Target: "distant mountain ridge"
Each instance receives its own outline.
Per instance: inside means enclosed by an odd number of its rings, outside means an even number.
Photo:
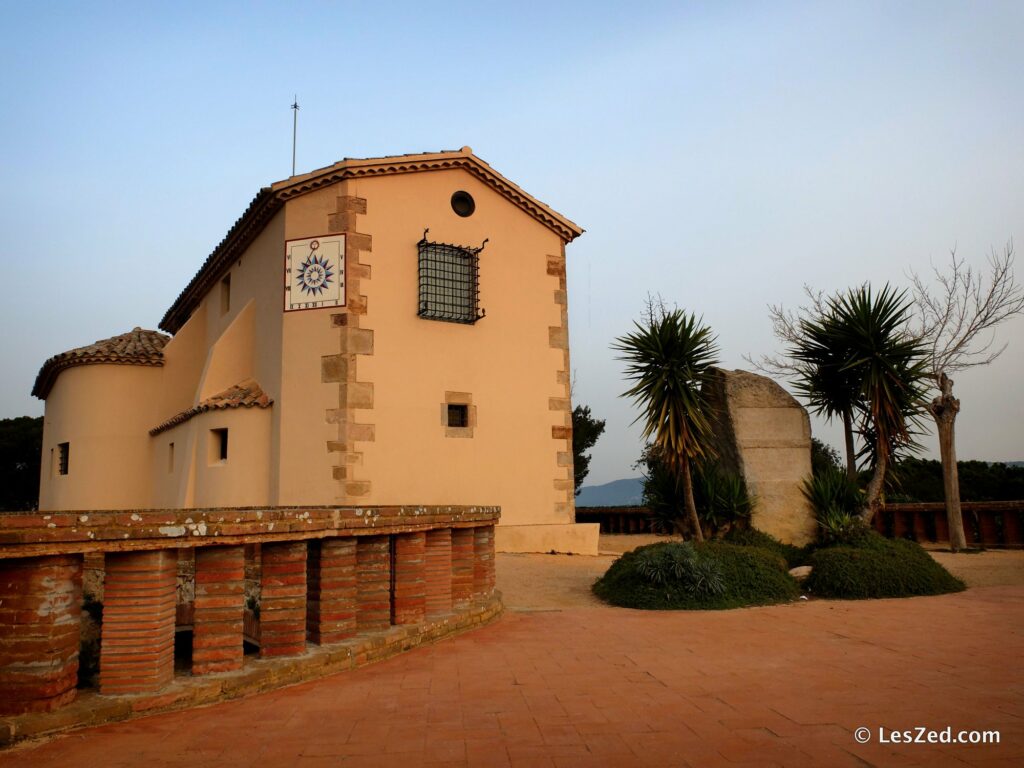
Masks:
[[[576,506],[637,506],[642,503],[643,487],[643,477],[622,479],[595,486],[584,486],[576,499]]]

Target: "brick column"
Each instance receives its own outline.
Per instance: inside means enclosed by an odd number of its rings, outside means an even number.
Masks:
[[[426,532],[411,533],[395,536],[395,566],[394,623],[400,625],[422,623],[425,617],[426,589]]]
[[[243,661],[244,559],[244,546],[200,547],[195,553],[195,591],[193,621],[193,643],[192,674],[197,675],[241,669]]]
[[[471,600],[473,596],[474,570],[474,528],[454,528],[452,532],[451,556],[452,560],[452,598],[453,604],[465,603]]]
[[[443,529],[426,532],[426,617],[431,618],[450,613],[452,608],[452,529]]]
[[[310,642],[322,645],[340,642],[355,635],[356,631],[356,553],[357,543],[355,538],[327,538],[310,547],[309,590],[308,594],[309,606],[307,629],[307,637]]]
[[[390,566],[390,539],[386,536],[358,537],[357,542],[357,561],[356,570],[357,592],[356,618],[358,631],[363,632],[387,629],[391,623]]]
[[[307,541],[279,543],[266,543],[262,545],[262,565],[260,611],[260,657],[301,654],[305,651],[306,631]]]
[[[171,682],[174,672],[174,639],[176,595],[177,549],[155,551],[107,553],[100,661],[100,692],[105,694],[153,693]]]
[[[82,561],[80,554],[0,560],[0,697],[0,714],[7,715],[54,710],[74,700],[76,693],[80,626]]]
[[[494,526],[482,526],[474,529],[474,561],[473,594],[478,597],[488,597],[493,594],[495,583],[494,554]]]

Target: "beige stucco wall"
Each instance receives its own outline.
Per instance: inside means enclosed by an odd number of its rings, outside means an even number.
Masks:
[[[551,298],[558,282],[546,273],[546,255],[560,253],[560,238],[462,170],[410,175],[397,184],[380,178],[350,184],[351,193],[367,199],[367,213],[359,225],[374,238],[371,262],[375,273],[363,288],[369,302],[365,325],[374,331],[374,355],[367,357],[359,376],[374,383],[374,411],[359,416],[375,424],[376,440],[363,448],[366,476],[374,481],[370,500],[393,504],[404,498],[427,504],[458,503],[473,497],[483,504],[501,504],[504,523],[568,523],[567,517],[555,517],[556,494],[552,486],[558,447],[551,437],[551,427],[562,423],[559,414],[548,409],[549,398],[564,395],[555,373],[562,365],[561,351],[548,347],[548,327],[560,324],[559,308]],[[480,305],[487,315],[472,326],[418,318],[418,242],[429,225],[429,240],[475,247],[489,239],[480,257]],[[473,438],[447,438],[439,417],[446,391],[469,393],[478,412]],[[462,219],[451,210],[450,197],[459,188],[469,192],[477,203],[475,215]]]
[[[213,411],[202,414],[192,420],[196,434],[194,442],[193,465],[195,469],[195,490],[192,507],[256,506],[269,504],[269,481],[271,414],[269,410],[253,408]],[[210,430],[228,428],[229,442],[227,460],[222,462],[216,454]]]
[[[286,213],[286,240],[323,234],[340,194],[366,199],[366,213],[358,217],[358,231],[372,238],[372,251],[359,254],[372,275],[359,284],[367,306],[359,327],[373,331],[372,354],[358,356],[358,380],[373,384],[372,408],[355,408],[350,415],[355,423],[373,425],[373,440],[358,443],[359,459],[348,478],[369,481],[369,491],[358,501],[373,504],[423,503],[428,504],[467,503],[500,504],[503,525],[567,525],[573,520],[565,489],[556,489],[554,480],[566,471],[557,461],[566,441],[552,439],[552,427],[565,425],[565,412],[550,409],[551,398],[565,398],[565,387],[557,375],[564,365],[563,350],[549,346],[549,328],[562,324],[561,308],[554,299],[560,280],[547,272],[549,256],[562,254],[561,238],[462,169],[352,180],[290,201]],[[323,449],[333,430],[323,430],[323,411],[338,407],[338,384],[319,382],[319,356],[338,353],[338,331],[326,320],[335,310],[286,313],[284,325],[284,379],[282,388],[281,503],[345,498],[339,482],[330,482],[333,459]],[[480,304],[487,316],[471,326],[418,318],[418,241],[429,226],[429,240],[473,247],[489,240],[480,257]],[[447,437],[439,414],[447,392],[469,393],[478,418],[471,437]],[[467,190],[476,200],[476,213],[465,219],[453,213],[449,200],[456,190]]]
[[[43,448],[39,504],[41,510],[80,509],[125,509],[149,506],[151,447],[148,431],[153,425],[155,399],[159,391],[162,368],[154,367],[103,364],[69,368],[59,374],[47,398],[44,420]],[[57,444],[70,443],[69,474],[59,476],[57,466]]]
[[[164,369],[122,367],[116,390],[122,391],[133,371],[148,371],[154,382],[151,404],[130,424],[140,471],[122,496],[124,506],[202,506],[264,504],[500,504],[507,548],[597,552],[597,526],[574,526],[568,434],[568,358],[564,343],[564,252],[562,238],[464,169],[352,179],[288,200],[230,269],[231,307],[224,312],[219,280],[166,347]],[[284,241],[338,232],[341,197],[365,200],[365,211],[345,219],[352,245],[348,270],[360,317],[338,308],[283,313]],[[480,304],[487,316],[472,326],[418,318],[418,242],[428,226],[429,240],[473,247],[489,240],[480,257]],[[203,414],[151,438],[148,430],[210,396],[251,376],[274,401],[272,408]],[[477,417],[472,437],[448,437],[440,417],[447,392],[469,395]],[[93,429],[60,399],[62,390],[75,386],[75,403],[82,399],[74,375],[98,366],[62,372],[47,407],[48,417],[86,431]],[[325,359],[345,351],[359,382],[348,389],[325,377]],[[231,454],[226,466],[207,461],[209,430],[222,425],[230,429]],[[449,200],[454,191],[466,190],[476,199],[476,213],[465,219],[454,214]],[[97,506],[107,506],[108,488],[98,481],[92,489],[53,500],[95,498]],[[348,356],[345,316],[368,347]]]

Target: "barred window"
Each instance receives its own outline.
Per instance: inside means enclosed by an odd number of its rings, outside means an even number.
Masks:
[[[428,242],[425,237],[418,243],[419,259],[419,304],[418,315],[423,318],[460,323],[471,324],[482,318],[485,314],[479,307],[479,254],[483,246],[475,249],[440,243]]]

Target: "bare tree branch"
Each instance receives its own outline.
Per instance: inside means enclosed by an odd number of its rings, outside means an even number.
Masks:
[[[774,335],[789,348],[795,346],[801,338],[801,321],[819,318],[824,314],[828,298],[823,291],[816,290],[805,283],[803,290],[808,300],[808,304],[800,306],[794,311],[785,309],[782,305],[769,305],[768,309]],[[750,354],[742,357],[756,369],[771,376],[780,377],[792,381],[800,378],[804,375],[806,366],[790,356],[787,351],[772,355],[766,354],[755,360]]]
[[[996,346],[995,327],[1017,315],[1024,314],[1024,289],[1016,282],[1013,269],[1014,247],[1011,239],[1000,254],[993,250],[988,259],[989,269],[986,275],[970,266],[952,249],[950,263],[946,271],[933,266],[933,277],[931,286],[916,272],[909,273],[917,311],[917,332],[927,345],[934,382],[938,387],[941,375],[991,363],[1006,349],[1006,344]]]

